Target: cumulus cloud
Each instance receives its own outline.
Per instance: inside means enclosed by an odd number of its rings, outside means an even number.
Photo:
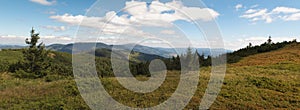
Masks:
[[[31,2],[38,3],[39,4],[48,6],[53,5],[56,3],[56,0],[49,1],[47,0],[30,0]]]
[[[125,3],[124,12],[126,14],[119,15],[114,11],[106,12],[105,16],[99,17],[92,16],[74,15],[69,14],[50,16],[50,18],[60,22],[66,23],[70,25],[76,25],[80,24],[82,26],[91,28],[95,28],[102,32],[103,34],[110,35],[118,34],[145,37],[143,36],[153,37],[153,35],[142,30],[141,31],[141,27],[162,27],[164,28],[171,27],[174,22],[180,20],[191,22],[194,20],[210,21],[218,17],[219,13],[210,8],[206,8],[190,7],[184,6],[181,2],[177,1],[167,2],[168,3],[163,3],[159,1],[153,1],[150,5],[145,2],[135,1],[129,1]]]
[[[277,7],[271,10],[266,9],[250,9],[244,12],[244,14],[239,17],[248,19],[253,22],[262,21],[266,22],[267,23],[271,23],[275,21],[276,20],[292,21],[296,21],[300,20],[300,9],[287,7]]]
[[[243,5],[241,4],[237,4],[235,7],[236,11],[237,11],[242,8],[243,8]]]
[[[47,25],[49,26],[40,26],[43,28],[55,31],[65,31],[67,28],[64,26],[51,26]]]

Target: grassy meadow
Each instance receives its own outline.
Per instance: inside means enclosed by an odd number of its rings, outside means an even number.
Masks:
[[[237,63],[227,65],[227,70],[221,91],[216,100],[211,107],[211,109],[300,109],[300,44],[293,44],[282,49],[266,53],[257,54],[244,58]],[[17,78],[13,76],[13,73],[5,72],[0,72],[0,109],[10,109],[14,110],[19,109],[88,109],[89,108],[81,97],[72,76],[50,75],[43,78],[35,79],[29,79]],[[144,94],[138,94],[126,89],[119,84],[116,78],[108,77],[100,78],[107,92],[117,101],[125,105],[138,108],[151,107],[159,104],[167,100],[172,94],[176,90],[180,77],[179,71],[168,71],[166,79],[162,86],[153,92]],[[210,67],[203,67],[200,71],[200,77],[197,91],[185,109],[197,109],[200,104],[202,96],[203,96],[210,77]],[[16,62],[22,57],[21,53],[16,51],[0,51],[0,63],[4,65],[6,61],[12,62]],[[148,77],[138,76],[137,79],[142,80],[147,80]]]

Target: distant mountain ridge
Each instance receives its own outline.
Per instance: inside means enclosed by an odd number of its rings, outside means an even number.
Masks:
[[[138,52],[148,54],[161,56],[167,58],[177,55],[185,54],[187,48],[169,48],[155,47],[151,47],[140,45],[131,44],[119,45],[109,45],[102,43],[78,43],[76,44],[77,48],[79,46],[83,48],[86,47],[94,47],[96,44],[96,49],[105,49],[114,50],[112,49],[121,50],[131,50],[134,52]],[[199,54],[203,54],[206,56],[212,56],[211,51],[213,51],[215,52],[214,56],[215,56],[227,53],[232,52],[231,50],[221,49],[217,49],[201,48],[197,48],[197,50]],[[62,44],[55,44],[47,46],[47,49],[50,49],[55,51],[59,51],[63,52],[72,53],[73,45],[75,44],[60,45]]]
[[[168,48],[156,47],[152,47],[140,45],[131,44],[117,45],[109,45],[102,43],[96,42],[98,43],[90,42],[88,43],[76,43],[77,48],[79,46],[83,48],[83,51],[86,46],[86,48],[93,47],[96,45],[96,49],[103,49],[107,49],[110,51],[114,49],[119,50],[131,50],[134,52],[138,52],[151,55],[156,55],[167,58],[177,55],[185,54],[185,53],[187,49],[185,48]],[[45,47],[48,49],[55,51],[63,52],[72,53],[74,44],[73,43],[69,44],[53,44]],[[212,56],[211,51],[217,51],[215,55],[213,56],[220,55],[226,53],[232,52],[231,50],[221,49],[217,49],[201,48],[197,48],[197,50],[199,54],[203,54],[206,56]],[[10,45],[0,45],[0,49],[16,49],[23,48],[26,46]],[[95,49],[90,49],[92,50],[86,50],[87,52]]]
[[[0,43],[0,49],[16,49],[23,48],[25,46],[13,45],[1,45]]]

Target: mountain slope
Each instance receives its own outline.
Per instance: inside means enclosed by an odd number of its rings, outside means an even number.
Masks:
[[[300,76],[300,43],[291,43],[280,49],[268,52],[257,54],[244,57],[236,63],[228,64],[226,75],[223,84],[222,89],[213,105],[212,105],[211,109],[300,109],[300,84],[299,80]]]
[[[299,49],[300,45],[299,44],[294,44],[288,45],[283,48],[269,52],[253,55],[245,57],[237,63],[228,66],[222,88],[216,99],[210,109],[294,109],[300,109],[300,89],[299,74],[300,76]],[[13,73],[0,72],[0,109],[58,109],[62,108],[69,109],[89,109],[82,98],[72,77],[67,77],[54,75],[44,78],[31,80],[16,78],[12,76]],[[168,71],[167,77],[164,83],[155,91],[148,94],[138,94],[126,89],[119,83],[117,79],[110,77],[99,78],[108,93],[119,102],[129,106],[139,108],[156,106],[168,99],[177,88],[178,83],[180,80],[180,71]],[[201,70],[198,88],[191,100],[185,109],[199,109],[199,105],[209,82],[211,74],[211,67],[203,67]],[[10,50],[6,51],[0,51],[0,62],[7,60],[20,59],[22,55],[20,51],[15,51]],[[107,73],[112,70],[107,66],[110,61],[108,58],[99,58],[96,62],[99,69],[98,72],[103,72]],[[57,62],[67,62],[71,63],[71,55],[66,53],[56,54]],[[137,77],[145,81],[146,77]],[[69,64],[64,64],[67,66],[72,66]]]
[[[278,50],[265,53],[258,54],[243,58],[240,62],[231,65],[236,66],[247,66],[264,65],[269,65],[281,63],[295,63],[300,64],[300,43],[292,43],[294,44],[290,44],[281,49]]]

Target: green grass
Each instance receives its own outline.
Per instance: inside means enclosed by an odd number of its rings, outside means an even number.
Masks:
[[[226,76],[222,90],[216,102],[214,103],[213,107],[214,109],[214,105],[221,105],[215,108],[236,109],[246,109],[244,108],[253,109],[272,109],[279,108],[284,109],[282,108],[296,109],[300,109],[300,84],[299,80],[300,72],[295,71],[291,70],[285,70],[284,74],[281,74],[282,70],[277,68],[269,69],[261,69],[264,68],[270,68],[262,66],[259,69],[255,66],[248,67],[239,67],[229,68]],[[279,74],[265,74],[270,72],[275,73],[281,73]],[[299,67],[294,66],[299,69]]]
[[[22,60],[22,52],[20,50],[14,51],[16,50],[4,50],[0,51],[0,72],[4,72],[8,71],[9,67],[9,65],[10,65],[19,61]]]
[[[15,109],[19,110],[28,109],[86,109],[88,108],[83,101],[80,96],[76,88],[75,82],[69,78],[61,78],[60,80],[51,82],[46,82],[45,79],[20,79],[12,77],[9,73],[2,73],[0,81],[1,85],[0,86],[0,109],[10,109],[15,110]]]
[[[14,63],[22,59],[22,52],[20,51],[13,51],[7,50],[9,51],[0,51],[0,63],[3,63],[3,61],[6,61],[10,63]]]
[[[300,52],[298,46],[293,46],[281,50],[250,56],[235,64],[229,65],[228,66],[224,82],[221,91],[216,100],[211,107],[211,109],[300,109]],[[59,75],[52,75],[39,79],[21,79],[13,77],[12,73],[0,72],[0,109],[10,109],[14,110],[33,109],[89,109],[81,97],[76,87],[76,85],[72,77],[66,77]],[[179,79],[179,71],[169,71],[166,80],[158,89],[151,93],[141,94],[135,93],[126,89],[118,83],[117,79],[110,77],[101,78],[102,83],[107,91],[114,99],[123,104],[128,106],[140,108],[147,107],[151,107],[159,104],[165,101],[170,97],[177,87]],[[210,67],[201,68],[201,73],[197,90],[190,102],[186,107],[186,109],[197,109],[205,92],[210,76]],[[16,51],[0,51],[0,63],[2,61],[17,62],[21,57],[21,53]],[[71,61],[69,54],[61,54],[69,59],[59,59],[56,61]],[[147,77],[139,76],[138,79],[142,81],[148,79]]]
[[[279,109],[277,108],[286,109],[300,109],[300,92],[299,71],[285,69],[283,74],[280,64],[277,65],[265,66],[229,67],[226,76],[222,89],[214,104],[212,105],[211,109]],[[1,82],[0,91],[0,109],[56,109],[60,108],[69,109],[88,109],[87,105],[85,104],[76,88],[75,84],[71,77],[61,77],[56,80],[47,83],[47,78],[30,80],[28,79],[20,79],[12,77],[9,73],[2,73],[0,81]],[[169,72],[166,80],[163,85],[153,92],[145,94],[138,94],[128,90],[121,86],[115,78],[103,78],[102,82],[107,91],[114,99],[123,104],[128,106],[141,108],[144,107],[151,107],[162,103],[170,97],[177,87],[179,79],[179,73],[175,71]],[[203,68],[201,72],[200,82],[196,93],[186,108],[189,109],[195,109],[199,106],[201,99],[204,94],[210,75],[209,72],[209,68]],[[299,68],[299,65],[288,65],[292,68]],[[146,80],[146,77],[137,77],[141,80]],[[271,72],[280,74],[265,74]]]

